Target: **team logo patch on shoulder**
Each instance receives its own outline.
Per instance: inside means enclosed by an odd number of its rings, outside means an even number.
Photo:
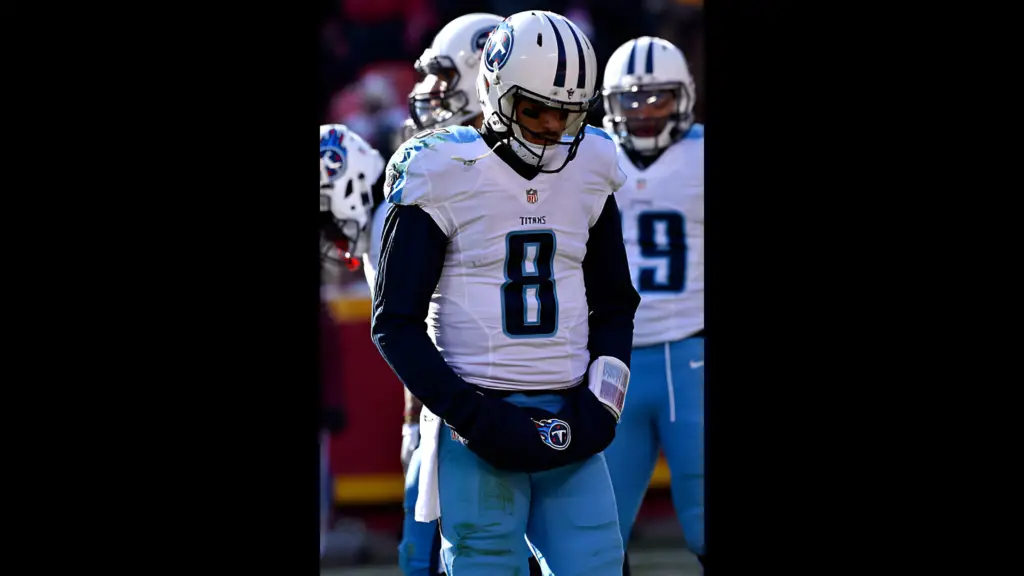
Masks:
[[[347,150],[343,145],[344,135],[336,130],[332,129],[320,139],[320,148],[321,184],[332,182],[343,175],[345,171],[347,163]]]
[[[527,189],[526,192],[526,199],[528,203],[533,204],[537,203],[539,199],[538,192],[536,189]]]
[[[484,47],[484,57],[483,61],[487,70],[493,72],[501,69],[507,62],[510,56],[513,45],[512,27],[506,21],[502,21],[490,34]]]
[[[547,419],[539,421],[534,420],[541,438],[544,443],[555,450],[564,450],[569,446],[571,438],[571,431],[569,426],[565,421],[558,419]]]

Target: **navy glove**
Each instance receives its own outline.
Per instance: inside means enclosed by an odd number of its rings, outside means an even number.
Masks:
[[[582,461],[605,450],[615,438],[618,420],[598,398],[589,390],[586,380],[574,389],[556,416],[569,424],[573,432],[571,444],[566,450],[574,461]]]
[[[555,415],[545,410],[519,407],[499,398],[479,394],[471,411],[471,417],[461,422],[446,421],[456,432],[470,450],[493,467],[503,470],[519,472],[537,472],[560,466],[555,456],[558,451],[545,444],[534,420],[554,419]]]
[[[480,394],[471,412],[473,416],[460,423],[448,422],[470,450],[493,467],[509,471],[533,473],[557,468],[585,460],[604,450],[614,438],[617,420],[586,386],[585,382],[568,393],[563,408],[556,414],[537,408],[516,406],[501,399]]]

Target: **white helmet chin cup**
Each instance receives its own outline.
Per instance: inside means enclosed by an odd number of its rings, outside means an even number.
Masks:
[[[451,78],[442,92],[431,92],[429,87],[417,83],[409,97],[410,115],[418,129],[439,128],[461,124],[469,121],[481,113],[480,103],[476,97],[474,84],[479,70],[481,53],[491,32],[503,19],[498,15],[486,13],[472,13],[454,19],[439,31],[431,44],[415,63],[416,71],[423,75],[435,74]]]
[[[522,132],[522,128],[517,123],[513,123],[511,129],[516,138],[509,139],[507,143],[513,152],[526,164],[537,167],[546,167],[559,166],[565,163],[571,145],[575,136],[568,135],[569,130],[562,136],[560,144],[534,144],[526,140]]]

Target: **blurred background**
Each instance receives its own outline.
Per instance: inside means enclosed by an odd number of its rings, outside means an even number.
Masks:
[[[552,10],[569,18],[585,32],[597,52],[601,79],[605,61],[619,45],[637,36],[650,35],[668,39],[684,50],[697,84],[696,117],[703,124],[706,107],[704,92],[704,24],[702,0],[323,0],[320,28],[320,85],[318,106],[320,123],[344,123],[389,158],[399,143],[396,133],[409,114],[407,97],[417,79],[412,64],[441,28],[453,18],[472,12],[489,12],[503,16],[530,9]],[[369,337],[370,297],[363,271],[325,268],[322,283],[322,369],[326,398],[343,414],[343,423],[330,433],[328,455],[330,476],[327,488],[334,499],[321,575],[400,575],[397,566],[397,545],[400,538],[404,484],[399,458],[403,401],[401,384],[380,356]],[[698,563],[687,550],[668,495],[669,474],[663,460],[658,464],[629,546],[634,575],[699,575]],[[592,112],[589,122],[599,127],[604,111],[600,107]]]

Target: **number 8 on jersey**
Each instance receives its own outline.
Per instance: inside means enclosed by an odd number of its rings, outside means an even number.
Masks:
[[[502,324],[505,335],[511,338],[541,338],[554,336],[558,329],[558,304],[553,269],[556,242],[554,233],[549,230],[511,231],[506,237],[505,276],[506,280],[501,289],[503,311]]]

